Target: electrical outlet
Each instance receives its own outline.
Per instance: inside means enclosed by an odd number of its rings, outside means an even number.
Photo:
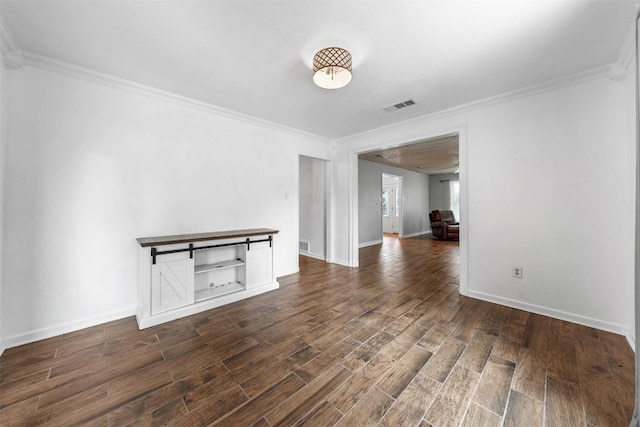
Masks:
[[[522,278],[523,276],[523,271],[522,267],[513,267],[512,270],[512,274],[514,278]]]

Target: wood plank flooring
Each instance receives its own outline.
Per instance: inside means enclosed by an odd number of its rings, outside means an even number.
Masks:
[[[458,295],[458,243],[435,241],[427,237],[400,240],[385,236],[384,244],[360,249],[360,267],[353,269],[300,257],[301,273],[281,278],[281,289],[276,291],[159,326],[139,331],[132,317],[6,350],[0,360],[0,425],[22,425],[62,425],[119,426],[133,425],[312,426],[628,426],[634,406],[634,356],[624,337]]]

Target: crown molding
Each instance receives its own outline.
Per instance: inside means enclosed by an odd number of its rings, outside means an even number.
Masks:
[[[383,132],[396,131],[413,126],[421,122],[439,119],[444,119],[494,105],[513,101],[575,85],[603,78],[621,79],[619,74],[615,74],[611,65],[605,65],[551,80],[538,84],[529,86],[454,107],[417,117],[401,122],[381,127],[349,136],[335,140],[336,147],[355,141],[368,138]]]
[[[23,57],[12,35],[0,16],[0,51],[5,68],[9,70],[18,69],[23,66]]]
[[[15,51],[12,51],[2,55],[4,65],[7,70],[14,70],[22,68],[24,64],[22,53],[19,49]]]
[[[22,57],[25,65],[94,83],[118,89],[203,112],[217,116],[241,122],[250,125],[268,129],[298,137],[302,137],[326,144],[331,144],[331,140],[323,137],[286,126],[220,107],[213,104],[180,95],[90,69],[27,51],[22,51]]]
[[[7,27],[1,17],[0,18],[0,52],[4,55],[10,52],[18,50],[18,47],[12,35]]]
[[[621,64],[615,63],[590,69],[535,85],[530,86],[414,118],[334,140],[227,109],[205,102],[124,79],[27,51],[15,50],[13,60],[19,59],[19,63],[33,67],[145,96],[226,118],[288,134],[309,139],[332,146],[335,149],[349,142],[362,139],[382,132],[400,130],[426,120],[441,119],[502,103],[512,101],[605,77],[620,81],[625,78],[627,70],[622,68]],[[12,55],[6,55],[5,62]]]
[[[625,80],[627,76],[628,72],[628,68],[624,68],[621,64],[617,62],[610,63],[609,76],[611,80],[621,82]]]
[[[635,56],[635,30],[636,32],[635,23],[630,27],[619,54],[617,62],[626,72],[631,64]]]

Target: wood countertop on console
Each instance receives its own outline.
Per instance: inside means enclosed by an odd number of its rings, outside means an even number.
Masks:
[[[258,229],[249,229],[211,232],[163,236],[138,238],[135,240],[143,247],[158,246],[174,244],[195,242],[200,241],[217,240],[244,237],[263,235],[270,235],[277,234],[279,230],[262,228]]]

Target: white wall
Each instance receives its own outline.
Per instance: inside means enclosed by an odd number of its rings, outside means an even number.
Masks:
[[[380,202],[382,183],[382,173],[394,175],[403,177],[402,184],[403,220],[402,237],[408,237],[426,233],[429,229],[428,211],[429,207],[429,191],[428,176],[402,169],[362,160],[358,160],[358,209],[359,245],[366,245],[380,242],[382,238],[381,206]]]
[[[325,249],[326,227],[326,209],[327,175],[326,171],[327,165],[327,161],[304,156],[300,156],[299,165],[299,240],[310,242],[309,246],[310,250],[306,253],[301,251],[300,253],[324,260],[326,255]]]
[[[345,190],[354,174],[357,180],[357,157],[352,158],[348,155],[341,155],[334,149],[333,170],[333,174],[331,194],[331,221],[332,227],[329,238],[330,243],[331,255],[330,262],[353,267],[358,265],[352,261],[357,255],[357,236],[355,240],[356,245],[344,243],[351,242],[348,238],[355,226],[357,230],[358,212],[357,196]],[[346,206],[352,205],[354,210],[353,215],[348,216]],[[353,161],[350,160],[355,160],[355,166]]]
[[[634,221],[634,171],[635,145],[630,133],[628,95],[630,83],[611,80],[604,69],[587,72],[570,81],[538,88],[408,122],[337,142],[336,163],[354,164],[358,152],[460,131],[461,135],[461,178],[463,239],[461,243],[462,270],[461,291],[473,296],[622,333],[629,331],[633,321]],[[336,203],[336,220],[345,220],[335,228],[347,228],[347,233],[336,235],[336,257],[353,256],[354,230],[348,224],[350,187],[356,179],[346,166],[336,171],[335,182],[342,183],[335,198],[348,203]],[[511,275],[512,266],[523,267],[524,279],[513,279]]]
[[[359,238],[358,242],[360,247],[366,246],[382,242],[382,229],[381,206],[380,200],[382,184],[381,165],[358,159],[358,166],[358,234]]]
[[[436,209],[443,210],[450,209],[450,182],[439,182],[442,181],[459,181],[459,174],[436,174],[434,175],[429,175],[429,208],[431,211]]]
[[[10,106],[2,122],[7,132],[4,196],[0,305],[0,336],[8,346],[134,313],[136,302],[136,237],[197,231],[272,226],[281,230],[276,239],[275,269],[278,276],[297,270],[297,154],[330,158],[330,149],[314,139],[217,116],[211,113],[29,67],[3,75],[0,93]],[[333,167],[331,206],[331,261],[355,266],[357,258],[358,193],[349,191],[357,177],[357,152],[461,131],[461,182],[470,184],[462,189],[463,220],[468,209],[468,238],[461,242],[461,255],[471,295],[623,333],[633,331],[633,217],[635,182],[634,84],[630,75],[621,83],[604,76],[586,78],[569,85],[438,114],[338,142]],[[614,211],[616,232],[611,234],[598,226],[610,222]],[[511,279],[513,265],[524,267],[524,279]]]
[[[228,118],[198,109],[36,68],[26,67],[8,74],[8,140],[6,158],[5,218],[2,325],[6,345],[14,345],[134,313],[137,302],[137,237],[209,231],[265,227],[281,230],[275,238],[274,268],[277,276],[297,272],[297,185],[298,152],[330,152],[329,145],[301,135]]]
[[[633,293],[633,181],[629,179],[628,158],[632,148],[626,136],[623,84],[603,78],[598,80],[479,111],[471,120],[469,134],[483,138],[469,141],[469,220],[470,224],[469,259],[470,294],[546,308],[554,315],[622,332],[631,324],[632,315],[627,304]],[[522,266],[524,279],[511,279],[511,266]],[[604,225],[614,221],[613,229]]]

